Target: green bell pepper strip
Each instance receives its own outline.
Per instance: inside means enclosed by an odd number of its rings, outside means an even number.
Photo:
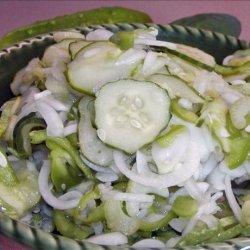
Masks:
[[[250,137],[249,135],[246,137],[237,137],[230,140],[230,150],[229,154],[226,154],[225,159],[225,161],[230,169],[234,169],[238,167],[247,159],[250,149]]]
[[[171,102],[170,109],[171,113],[173,113],[180,118],[185,121],[192,123],[196,123],[198,121],[199,117],[193,112],[180,106],[177,99],[172,99]]]
[[[46,141],[46,145],[50,148],[51,147],[53,148],[56,144],[59,148],[60,147],[66,151],[71,156],[73,160],[76,164],[82,171],[88,179],[94,179],[94,177],[92,171],[83,163],[77,150],[71,144],[67,138],[54,137],[50,137],[46,135],[46,130],[41,130],[37,131],[32,131],[30,134],[31,139],[31,143],[35,144],[39,144]]]
[[[71,134],[66,137],[69,141],[73,147],[78,148],[79,146],[78,140],[77,133],[73,133]]]
[[[226,128],[230,135],[230,139],[231,138],[239,137],[241,135],[241,131],[234,127],[234,126],[231,119],[230,114],[231,113],[227,112],[226,117]]]
[[[27,116],[23,117],[16,125],[13,132],[14,142],[15,148],[20,158],[27,158],[32,155],[32,151],[29,134],[31,130],[38,129],[47,127],[46,126],[46,124],[44,120],[40,118],[36,117],[35,113],[32,113]]]
[[[242,230],[241,235],[241,236],[245,236],[249,237],[250,235],[250,225],[245,226]]]
[[[211,228],[208,228],[207,225],[202,225],[197,227],[193,230],[193,231],[184,236],[177,244],[176,247],[182,247],[192,245],[196,245],[210,239],[210,238],[215,236],[219,234],[222,230],[222,229],[220,226]]]
[[[78,184],[82,181],[82,173],[78,167],[77,167],[69,154],[64,149],[57,147],[56,147],[51,150],[50,154],[51,168],[51,180],[55,187],[58,192],[64,191]]]
[[[87,217],[85,217],[81,216],[81,214],[86,208],[87,210],[88,202],[89,202],[93,200],[100,199],[100,194],[98,188],[96,187],[91,191],[84,195],[79,202],[78,206],[74,209],[73,216],[75,220],[80,222],[84,224],[94,223],[105,219],[104,210],[104,205],[103,203],[98,206],[91,211],[89,213]]]
[[[72,218],[66,212],[59,210],[54,210],[53,215],[53,219],[56,227],[59,232],[64,236],[75,239],[80,240],[82,240],[86,238],[93,233],[93,230],[89,227],[88,226],[75,224]]]
[[[19,182],[17,177],[11,165],[10,164],[8,159],[3,149],[0,146],[0,183],[1,181],[4,185],[12,187],[13,186],[17,185]]]
[[[168,224],[172,219],[177,217],[177,215],[172,211],[171,210],[168,214],[161,219],[153,222],[149,222],[144,220],[139,220],[139,230],[144,231],[154,231],[164,227],[168,225]]]
[[[210,243],[221,242],[225,242],[223,241],[228,240],[236,237],[240,235],[243,229],[242,225],[238,224],[234,226],[233,226],[228,229],[224,231],[222,231],[210,238],[209,240],[205,241],[205,243]]]

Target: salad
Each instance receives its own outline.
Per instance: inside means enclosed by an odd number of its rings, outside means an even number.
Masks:
[[[222,65],[217,64],[213,57],[201,50],[184,45],[157,40],[158,30],[154,28],[115,33],[102,29],[91,31],[86,36],[76,31],[54,32],[55,43],[46,49],[42,58],[34,58],[15,75],[10,87],[15,96],[1,106],[0,130],[0,211],[8,216],[48,232],[57,233],[70,238],[105,245],[129,245],[135,247],[180,247],[205,243],[220,242],[236,237],[250,235],[250,155],[250,50],[238,51],[225,58]]]

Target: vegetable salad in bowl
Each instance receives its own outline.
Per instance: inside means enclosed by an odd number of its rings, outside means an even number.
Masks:
[[[250,50],[238,51],[225,58],[222,65],[217,64],[212,56],[196,48],[157,39],[158,31],[156,27],[116,33],[103,29],[96,29],[85,36],[77,31],[63,31],[53,33],[55,43],[46,49],[42,58],[34,58],[15,75],[10,87],[15,96],[1,106],[0,131],[0,211],[10,217],[19,220],[33,227],[75,239],[103,245],[128,245],[136,248],[145,247],[159,248],[184,246],[223,241],[237,237],[250,235],[250,193],[249,189],[250,171],[249,151],[250,147]]]

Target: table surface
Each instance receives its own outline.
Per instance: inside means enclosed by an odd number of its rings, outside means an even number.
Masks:
[[[250,1],[232,1],[228,0],[214,1],[212,0],[208,1],[204,0],[194,1],[182,1],[178,0],[174,1],[161,1],[154,0],[141,1],[139,0],[135,1],[131,0],[123,1],[111,1],[107,0],[103,1],[85,1],[69,1],[65,0],[49,1],[23,1],[25,0],[15,1],[10,0],[8,1],[0,0],[0,15],[1,19],[0,24],[0,36],[14,29],[34,22],[40,20],[52,18],[59,15],[63,15],[93,8],[108,6],[121,6],[136,9],[148,13],[152,18],[155,23],[161,24],[165,24],[183,17],[201,13],[227,13],[236,16],[241,22],[242,26],[241,39],[250,40],[250,14]],[[0,235],[0,250],[26,250],[29,249],[4,237]]]

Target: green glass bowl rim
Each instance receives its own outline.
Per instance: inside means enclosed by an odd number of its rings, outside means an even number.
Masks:
[[[100,246],[84,241],[79,241],[67,238],[63,236],[57,235],[43,231],[27,225],[17,220],[11,219],[0,212],[0,234],[18,242],[28,247],[35,249],[65,250],[71,249],[72,250],[91,249],[95,250],[112,249],[112,250],[125,249],[129,250],[134,249],[128,246]],[[163,32],[169,30],[180,33],[190,33],[195,36],[204,36],[209,37],[212,39],[216,39],[222,43],[230,43],[242,48],[250,48],[250,42],[238,39],[234,37],[224,35],[220,33],[178,25],[145,24],[135,23],[119,23],[115,24],[92,25],[71,29],[65,29],[68,30],[78,31],[85,34],[95,29],[102,28],[116,32],[120,30],[130,30],[140,28],[144,28],[155,27]],[[241,237],[226,241],[222,243],[216,243],[194,246],[182,247],[181,249],[193,250],[218,249],[222,249],[226,250],[233,249],[246,249],[245,247],[250,246],[250,238],[246,237]],[[23,46],[28,46],[35,42],[41,42],[45,39],[53,39],[53,32],[49,33],[43,34],[19,42],[0,50],[0,60],[2,56],[6,56],[13,51],[22,49]],[[173,249],[180,249],[178,248],[170,248]]]

